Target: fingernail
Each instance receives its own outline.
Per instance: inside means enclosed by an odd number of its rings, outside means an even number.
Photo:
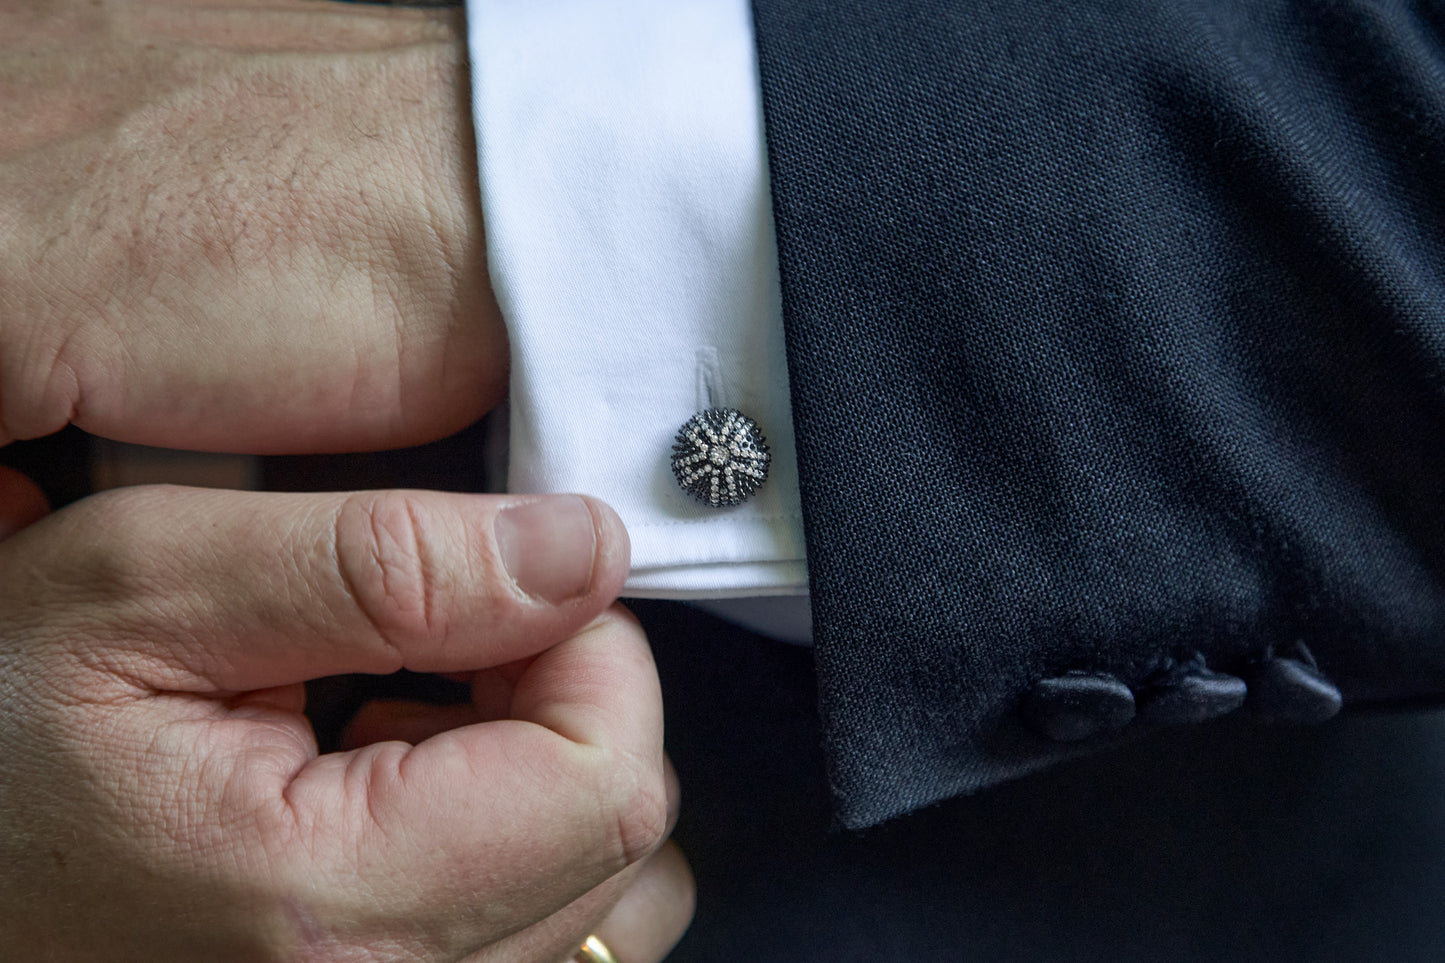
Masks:
[[[584,500],[573,494],[546,497],[504,508],[494,519],[494,533],[503,564],[521,591],[534,598],[553,603],[559,603],[584,594],[590,585],[597,545],[593,516]]]

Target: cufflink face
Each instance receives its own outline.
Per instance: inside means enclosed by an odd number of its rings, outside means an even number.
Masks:
[[[726,408],[711,408],[694,415],[678,429],[672,451],[671,468],[680,488],[698,501],[714,508],[736,506],[749,498],[766,480],[771,460],[769,448],[756,422],[736,409]]]

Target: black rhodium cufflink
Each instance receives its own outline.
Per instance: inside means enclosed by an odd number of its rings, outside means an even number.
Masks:
[[[756,422],[736,409],[726,408],[710,408],[694,415],[678,429],[671,459],[671,468],[679,486],[695,499],[714,508],[736,506],[749,498],[766,480],[771,460],[770,450]]]

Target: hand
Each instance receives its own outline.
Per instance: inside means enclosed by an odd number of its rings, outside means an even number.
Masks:
[[[401,446],[441,437],[469,424],[499,399],[507,379],[505,334],[485,271],[460,11],[424,11],[306,0],[126,0],[122,2],[0,0],[0,443],[52,433],[70,422],[108,438],[169,447],[261,453],[337,451]]]
[[[246,494],[154,487],[102,494],[28,526],[0,543],[0,956],[18,960],[394,961],[561,961],[592,931],[601,931],[628,963],[659,961],[690,917],[690,879],[675,850],[661,849],[676,796],[663,771],[661,701],[648,646],[634,619],[611,603],[628,569],[627,537],[616,515],[599,503],[570,496],[531,498],[394,492],[341,495]],[[304,679],[340,672],[389,672],[402,668],[473,676],[476,704],[466,709],[363,713],[352,730],[359,749],[320,756],[303,712]],[[0,469],[4,529],[14,529],[44,510],[17,475]],[[403,732],[416,742],[370,741]]]

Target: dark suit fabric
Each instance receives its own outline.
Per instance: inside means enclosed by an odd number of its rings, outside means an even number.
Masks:
[[[1022,723],[1019,705],[1037,681],[1071,672],[1106,673],[1136,690],[1188,662],[1244,677],[1301,642],[1352,707],[1436,700],[1445,689],[1445,43],[1445,9],[1433,4],[1261,0],[941,2],[937,0],[756,0],[755,9],[811,578],[824,741],[839,820],[864,827],[943,798],[982,789],[1147,729],[1074,744],[1048,741]]]
[[[684,788],[677,838],[693,865],[698,887],[697,918],[668,963],[1357,963],[1437,963],[1445,945],[1445,713],[1358,713],[1315,728],[1262,727],[1244,718],[1154,734],[1083,760],[930,808],[863,832],[837,832],[827,795],[810,651],[739,632],[683,605],[632,602],[653,641],[666,701],[669,749]]]

